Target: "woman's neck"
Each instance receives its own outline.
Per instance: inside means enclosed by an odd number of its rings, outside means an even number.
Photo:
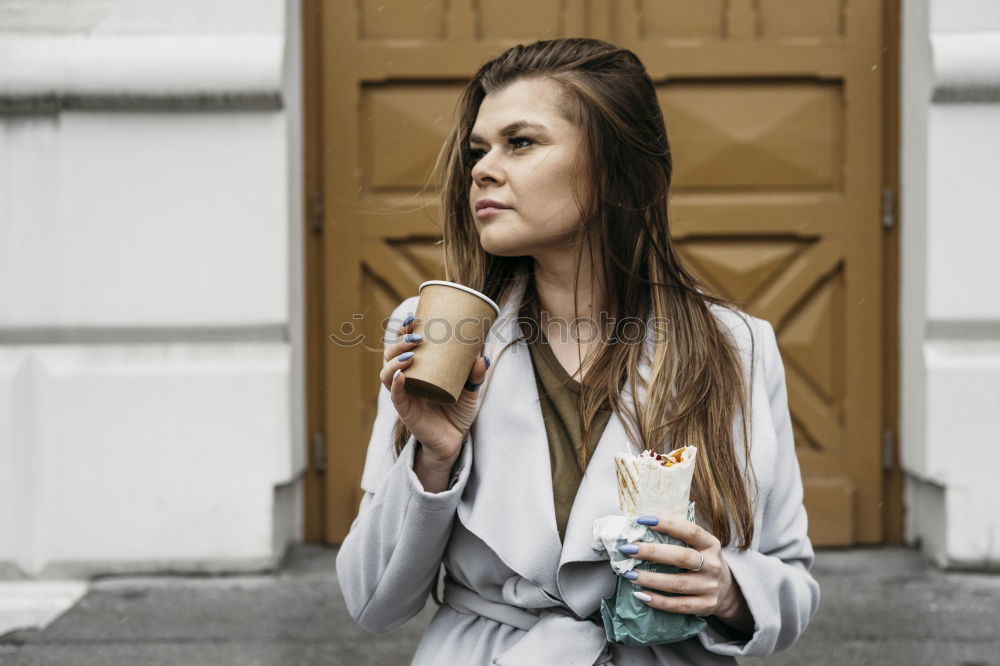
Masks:
[[[557,334],[562,340],[571,341],[567,334],[570,322],[591,321],[601,325],[610,315],[606,313],[606,292],[598,267],[596,272],[586,251],[582,256],[577,290],[577,302],[574,308],[574,249],[555,256],[536,257],[534,263],[534,284],[542,314],[542,323],[550,337]],[[575,335],[586,337],[587,331],[577,331]]]

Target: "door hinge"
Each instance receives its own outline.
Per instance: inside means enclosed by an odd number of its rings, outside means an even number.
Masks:
[[[325,208],[322,190],[318,189],[312,189],[310,196],[310,212],[311,228],[313,233],[318,235],[322,233],[324,224]]]
[[[896,440],[894,432],[891,428],[885,427],[882,431],[881,441],[882,443],[882,461],[883,469],[889,471],[893,469],[895,465],[895,456]]]
[[[327,457],[325,433],[320,430],[316,430],[311,437],[311,447],[310,451],[311,461],[311,465],[314,471],[318,473],[325,473],[327,465]]]
[[[882,189],[881,210],[881,216],[882,226],[887,230],[892,229],[896,221],[896,208],[895,193],[893,189],[887,187]]]

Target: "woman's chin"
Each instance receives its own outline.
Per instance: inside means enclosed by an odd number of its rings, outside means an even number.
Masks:
[[[509,257],[522,256],[528,253],[527,249],[523,244],[512,242],[510,239],[496,238],[487,232],[480,234],[480,242],[482,249],[491,255]]]

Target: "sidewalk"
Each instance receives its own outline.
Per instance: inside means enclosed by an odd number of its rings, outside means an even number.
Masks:
[[[163,665],[205,666],[406,665],[433,610],[433,603],[399,630],[376,637],[359,628],[346,613],[336,581],[333,549],[304,545],[292,549],[282,569],[274,575],[218,577],[175,577],[111,578],[95,581],[83,599],[43,630],[17,630],[0,637],[0,664],[5,666],[52,665],[68,666]],[[901,548],[820,552],[814,572],[822,587],[822,602],[816,618],[794,648],[767,659],[742,659],[742,665],[763,664],[925,664],[965,666],[1000,665],[1000,575],[942,573],[923,563],[919,555]]]

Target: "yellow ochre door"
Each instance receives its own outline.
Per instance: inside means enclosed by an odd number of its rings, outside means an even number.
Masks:
[[[347,532],[360,500],[359,482],[374,413],[383,319],[424,280],[441,277],[437,202],[418,198],[448,129],[460,88],[481,64],[514,44],[565,36],[592,36],[628,47],[642,59],[657,87],[674,156],[675,174],[670,210],[673,236],[693,271],[749,312],[774,324],[784,362],[797,450],[805,483],[810,535],[817,546],[879,542],[883,539],[881,443],[881,314],[882,4],[876,0],[604,0],[363,0],[359,2],[307,0],[305,13],[308,197],[312,205],[308,248],[310,457],[306,503],[307,539],[338,543]],[[353,346],[333,341],[331,334],[349,338],[352,330],[366,341]]]

